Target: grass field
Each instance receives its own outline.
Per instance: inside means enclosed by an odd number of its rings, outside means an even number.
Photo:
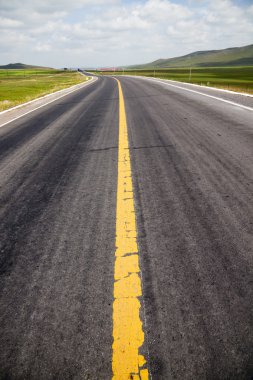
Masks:
[[[184,68],[154,69],[131,70],[104,72],[100,73],[103,75],[134,75],[152,77],[157,77],[157,78],[174,80],[184,82],[197,84],[231,90],[238,92],[243,92],[253,94],[253,67],[216,67],[210,68],[191,68]]]
[[[42,96],[83,82],[89,79],[76,72],[72,72],[56,70],[0,70],[0,111],[1,111],[20,104]]]

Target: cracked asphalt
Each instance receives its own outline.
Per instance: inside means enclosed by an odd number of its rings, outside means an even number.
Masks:
[[[162,83],[134,78],[120,78],[125,101],[131,159],[145,318],[144,329],[149,372],[153,380],[253,380],[253,130],[253,112],[215,99],[167,86]],[[16,120],[0,128],[0,380],[104,380],[112,378],[112,312],[114,277],[119,115],[119,99],[117,83],[112,78],[100,77],[96,82]],[[226,99],[244,104],[244,97],[226,95]],[[247,98],[247,106],[253,108],[253,98]]]

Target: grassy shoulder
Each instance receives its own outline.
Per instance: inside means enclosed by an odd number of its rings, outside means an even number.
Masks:
[[[220,88],[237,92],[242,92],[250,94],[253,94],[253,67],[216,67],[198,68],[194,67],[192,68],[178,68],[158,69],[128,70],[112,72],[100,72],[104,75],[132,75],[152,77],[166,79],[212,87]]]
[[[72,72],[56,70],[0,70],[0,111],[2,111],[42,96],[55,92],[86,81],[88,78],[77,72]]]

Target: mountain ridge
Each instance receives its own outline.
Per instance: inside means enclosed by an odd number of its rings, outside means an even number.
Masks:
[[[253,44],[241,47],[235,47],[217,50],[196,51],[192,53],[185,55],[173,58],[163,59],[158,59],[152,62],[144,64],[127,66],[127,68],[131,69],[160,68],[164,68],[175,67],[175,68],[192,66],[193,67],[211,67],[234,66],[253,66]]]
[[[49,69],[49,67],[37,66],[24,64],[22,63],[11,63],[9,64],[0,66],[0,69],[25,69]]]

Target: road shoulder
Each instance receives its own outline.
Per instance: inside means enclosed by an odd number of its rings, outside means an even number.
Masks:
[[[0,112],[0,128],[13,121],[23,116],[57,100],[65,96],[81,89],[95,83],[97,78],[93,77],[92,79],[86,82],[61,90],[55,92],[22,104],[4,111]]]

